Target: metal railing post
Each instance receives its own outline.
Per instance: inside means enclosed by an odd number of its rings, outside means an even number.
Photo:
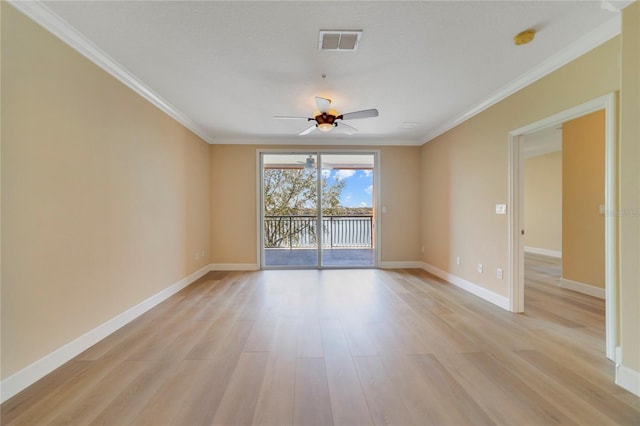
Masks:
[[[329,228],[330,238],[330,247],[332,250],[334,246],[333,243],[333,216],[330,216],[330,224]]]

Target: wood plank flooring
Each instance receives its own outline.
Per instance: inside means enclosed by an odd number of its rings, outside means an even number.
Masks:
[[[525,314],[510,314],[420,270],[360,270],[276,271],[211,273],[88,350],[1,406],[2,425],[375,425],[543,425],[566,424],[595,425],[640,425],[640,400],[613,383],[614,365],[604,357],[604,301],[555,287],[560,264],[553,259],[528,254],[526,264]]]

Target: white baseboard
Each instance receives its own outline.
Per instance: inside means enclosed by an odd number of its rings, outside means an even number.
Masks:
[[[622,349],[620,346],[616,346],[614,352],[614,357],[613,361],[617,364],[620,364],[621,362],[622,357],[621,356]]]
[[[524,251],[527,253],[542,255],[557,258],[562,258],[562,252],[560,251],[546,249],[540,248],[524,246]]]
[[[623,365],[617,364],[616,366],[615,383],[625,389],[639,397],[640,397],[640,372],[634,370],[630,368]]]
[[[256,271],[260,269],[259,265],[254,263],[223,263],[219,264],[210,264],[211,271]]]
[[[560,278],[558,282],[558,286],[567,289],[581,293],[604,300],[606,297],[606,293],[605,288],[601,288],[575,281],[564,278]]]
[[[6,378],[0,384],[0,402],[4,402],[92,346],[146,312],[195,281],[210,271],[210,264],[179,281],[90,331],[50,353],[44,357]]]
[[[380,261],[378,265],[379,269],[422,269],[422,262],[418,261]]]
[[[502,296],[476,284],[451,274],[427,263],[422,263],[422,269],[445,280],[450,283],[471,293],[508,311],[510,306],[508,297]]]

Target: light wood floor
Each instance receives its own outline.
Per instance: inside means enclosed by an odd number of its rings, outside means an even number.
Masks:
[[[613,384],[614,367],[604,356],[604,302],[552,286],[556,262],[533,255],[527,261],[526,314],[510,314],[424,272],[415,270],[267,271],[247,273],[211,273],[2,405],[2,425],[74,424],[148,425],[260,424],[271,425],[362,425],[377,424],[416,425],[467,425],[640,424],[640,399]]]

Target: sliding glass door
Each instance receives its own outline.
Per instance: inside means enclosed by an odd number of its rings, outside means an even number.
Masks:
[[[375,217],[374,212],[375,198],[375,154],[299,152],[292,153],[264,152],[261,156],[261,255],[263,268],[308,268],[329,267],[333,268],[372,267],[376,266],[375,243]]]
[[[323,154],[322,159],[322,224],[321,265],[327,267],[375,267],[373,202],[374,154]]]
[[[318,179],[317,166],[318,156],[314,154],[262,154],[262,164],[263,260],[263,267],[316,267],[319,262],[318,249],[319,245],[318,230]]]

